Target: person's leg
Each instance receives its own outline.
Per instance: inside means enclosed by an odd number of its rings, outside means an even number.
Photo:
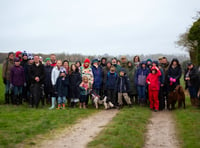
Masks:
[[[56,109],[61,109],[62,99],[62,97],[58,96],[58,108]]]
[[[10,89],[10,81],[6,80],[5,87],[5,104],[9,104],[9,99],[10,101],[9,97],[10,93],[9,95]]]
[[[188,89],[190,96],[191,105],[194,106],[195,106],[195,96],[194,95],[192,86],[189,86]]]
[[[123,105],[122,98],[122,93],[118,93],[118,102],[119,106],[122,106]]]
[[[36,83],[35,86],[35,91],[36,89],[35,95],[36,93],[35,98],[35,102],[34,100],[35,104],[35,107],[38,108],[40,102],[41,96],[42,91],[41,93],[42,89],[41,91],[41,85],[38,83]]]
[[[141,99],[142,101],[142,96],[141,92],[142,94],[141,87],[139,86],[137,86],[138,96],[138,103],[141,104],[142,103]]]
[[[66,97],[64,95],[62,98],[63,103],[62,101],[62,105],[63,109],[65,109]]]
[[[153,91],[153,97],[154,107],[157,112],[159,109],[159,102],[158,97],[159,91]]]
[[[20,86],[18,88],[19,96],[18,94],[19,100],[19,104],[22,104],[22,98],[23,88],[24,87]]]
[[[150,89],[148,92],[149,96],[150,108],[150,109],[154,109],[153,102],[154,104],[153,99],[153,93]]]
[[[130,98],[127,93],[123,93],[123,96],[125,100],[128,105],[132,105],[131,104]]]

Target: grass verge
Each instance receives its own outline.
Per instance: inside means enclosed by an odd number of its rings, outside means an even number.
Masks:
[[[5,105],[1,105],[0,108],[0,147],[16,147],[16,145],[34,137],[41,134],[44,135],[44,134],[53,132],[55,129],[64,128],[75,123],[78,119],[86,117],[97,111],[94,109],[89,109],[81,110],[77,108],[77,109],[55,110],[48,110],[48,108],[40,109],[31,109],[25,106],[26,105],[23,106],[15,107],[11,105],[7,106]],[[29,145],[35,145],[36,143],[30,141]]]
[[[181,143],[181,147],[186,148],[190,147],[191,148],[199,148],[200,146],[200,119],[199,117],[200,113],[200,109],[198,108],[193,107],[190,105],[190,101],[188,95],[186,98],[186,109],[177,109],[173,112],[174,118],[175,116],[177,130],[179,139]]]
[[[99,148],[108,147],[112,148],[131,147],[142,147],[144,143],[145,134],[146,130],[146,126],[148,122],[148,120],[151,114],[149,108],[137,107],[138,106],[131,108],[124,108],[118,113],[116,117],[114,117],[111,123],[107,125],[103,131],[91,142],[88,145],[89,148],[92,147]]]

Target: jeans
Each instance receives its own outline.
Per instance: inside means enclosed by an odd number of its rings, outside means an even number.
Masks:
[[[22,94],[22,90],[23,86],[14,86],[13,89],[14,95],[21,95]]]
[[[197,98],[198,90],[198,89],[192,86],[190,86],[188,87],[189,93],[191,98]]]
[[[64,96],[60,97],[62,96],[58,96],[58,104],[65,104],[66,102],[66,97]]]
[[[10,87],[10,82],[11,81],[7,80],[5,86],[5,93],[8,94],[9,94],[11,90]]]
[[[146,86],[137,86],[138,94],[139,100],[142,99],[146,99]]]

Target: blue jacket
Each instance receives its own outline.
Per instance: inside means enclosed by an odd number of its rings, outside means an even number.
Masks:
[[[128,92],[130,87],[129,80],[127,76],[122,76],[124,77],[119,76],[117,80],[117,87],[116,85],[117,89],[117,92],[123,93],[127,93]]]
[[[102,84],[102,73],[103,75],[102,69],[99,65],[97,69],[95,66],[92,66],[92,70],[94,78],[93,88],[96,89],[100,89]]]
[[[114,73],[112,73],[108,72],[107,74],[106,87],[107,89],[111,89],[116,90],[116,88],[118,76],[116,72]]]
[[[69,80],[69,76],[66,76],[64,80],[62,76],[61,78],[60,76],[57,78],[56,84],[55,88],[56,86],[56,91],[58,95],[58,97],[60,97],[67,96],[68,98],[68,90]]]

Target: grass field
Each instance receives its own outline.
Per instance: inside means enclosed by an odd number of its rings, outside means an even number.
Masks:
[[[146,126],[148,122],[148,120],[151,114],[150,108],[135,106],[132,108],[125,108],[120,111],[120,112],[113,120],[100,134],[100,135],[95,138],[95,140],[88,144],[88,147],[102,148],[106,147],[115,148],[123,148],[121,147],[127,148],[129,147],[140,148],[143,146],[144,142],[144,134],[146,131]]]

